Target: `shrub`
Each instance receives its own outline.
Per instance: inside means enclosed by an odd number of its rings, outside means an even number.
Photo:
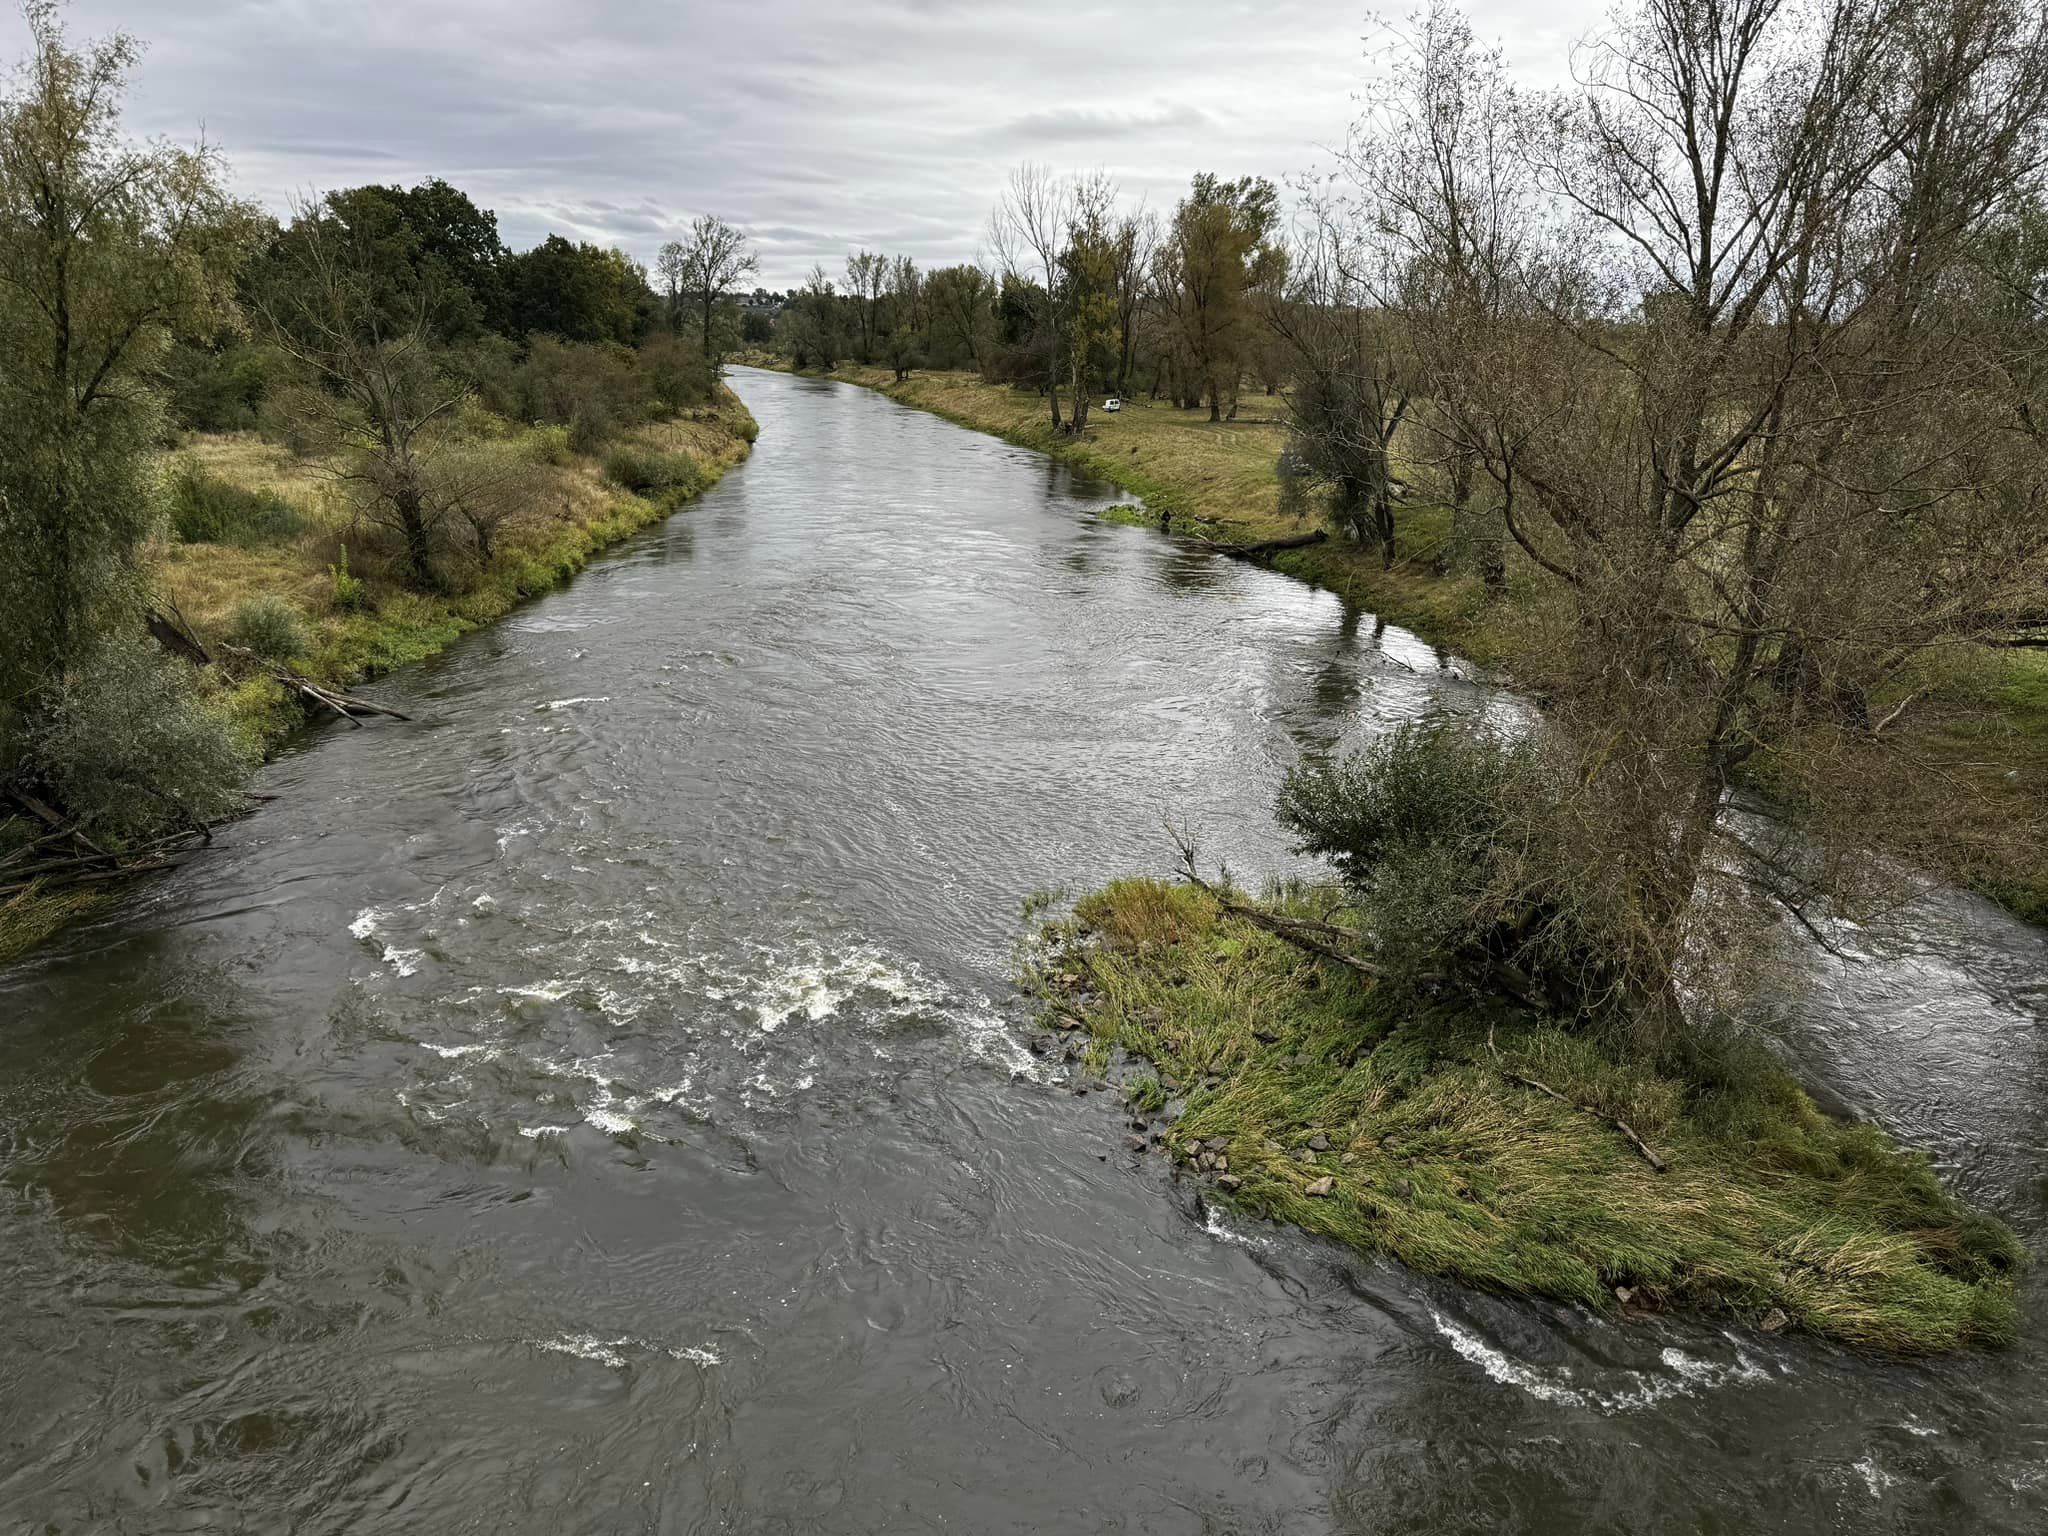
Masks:
[[[245,600],[236,608],[228,633],[230,642],[266,659],[282,661],[303,655],[308,647],[307,633],[296,608],[284,599],[274,594],[265,593]]]
[[[273,349],[246,343],[214,346],[184,342],[170,348],[161,368],[172,418],[184,427],[198,431],[250,430],[259,425],[263,406],[285,370],[284,360]]]
[[[226,544],[249,547],[286,540],[299,534],[304,522],[293,503],[276,493],[245,488],[208,473],[191,460],[182,461],[169,484],[169,511],[173,529],[181,542]]]
[[[569,430],[564,424],[535,426],[520,442],[520,449],[533,464],[558,467],[568,465],[574,457]]]
[[[656,499],[667,497],[679,499],[693,493],[701,486],[702,476],[695,461],[685,455],[633,447],[619,447],[606,456],[604,468],[607,479],[633,493]]]
[[[1588,793],[1559,744],[1538,734],[1511,741],[1441,721],[1406,724],[1344,763],[1308,763],[1291,772],[1280,795],[1279,819],[1299,837],[1298,850],[1329,858],[1358,902],[1377,957],[1395,982],[1427,991],[1444,979],[1461,980],[1480,991],[1517,990],[1569,1015],[1599,1015],[1642,999],[1644,916],[1628,898],[1626,863],[1634,852],[1616,839],[1598,796]]]
[[[343,612],[360,612],[369,605],[364,582],[350,573],[347,545],[340,546],[338,564],[328,568],[332,584],[332,600],[336,609]]]
[[[34,743],[35,766],[65,807],[95,835],[118,843],[132,842],[182,820],[185,812],[208,819],[226,813],[236,802],[236,790],[254,760],[228,723],[199,700],[194,670],[142,641],[109,642],[66,676],[49,719]]]

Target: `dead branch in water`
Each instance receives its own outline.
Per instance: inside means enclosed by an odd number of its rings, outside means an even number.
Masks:
[[[1320,544],[1328,539],[1328,531],[1319,529],[1309,533],[1250,544],[1235,544],[1201,538],[1190,537],[1187,542],[1204,551],[1240,559],[1257,560],[1274,553]]]

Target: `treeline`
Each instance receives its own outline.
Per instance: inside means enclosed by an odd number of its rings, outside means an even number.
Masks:
[[[992,261],[921,270],[912,258],[860,251],[846,258],[842,282],[818,266],[790,297],[776,325],[775,344],[800,367],[832,368],[841,359],[891,367],[899,379],[918,368],[971,369],[992,381],[1030,385],[1045,395],[1055,430],[1085,430],[1092,394],[1146,392],[1192,410],[1206,404],[1211,420],[1235,419],[1241,384],[1250,376],[1270,390],[1279,383],[1285,360],[1266,315],[1286,299],[1287,258],[1276,190],[1265,178],[1224,179],[1201,173],[1169,215],[1122,205],[1114,182],[1102,175],[1061,178],[1029,165],[1015,173],[989,224]]]
[[[190,459],[166,474],[166,452],[187,429],[259,429],[319,473],[343,516],[331,542],[333,605],[343,611],[364,603],[363,572],[448,602],[491,574],[504,529],[537,518],[535,478],[568,455],[597,453],[624,431],[712,401],[721,359],[742,337],[731,295],[755,264],[740,233],[708,216],[664,248],[652,277],[623,253],[553,235],[525,252],[507,249],[493,215],[448,182],[350,188],[306,202],[282,221],[230,196],[216,152],[128,140],[118,121],[122,92],[139,47],[123,34],[78,47],[66,37],[57,0],[28,0],[31,49],[0,102],[0,803],[0,908],[50,870],[105,876],[123,851],[145,852],[193,832],[230,807],[251,746],[227,721],[222,675],[154,591],[144,554],[155,537],[257,544],[294,537],[302,510],[261,492],[213,479]],[[241,669],[276,667],[290,652],[297,620],[287,603],[268,595],[235,629]],[[654,497],[685,488],[693,466],[622,448],[606,460],[609,479]]]

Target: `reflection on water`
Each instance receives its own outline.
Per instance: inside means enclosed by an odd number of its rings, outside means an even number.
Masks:
[[[1285,579],[1091,516],[1117,497],[1059,465],[838,385],[742,374],[763,431],[754,458],[704,500],[558,593],[386,686],[414,722],[328,736],[267,770],[277,800],[107,924],[0,978],[0,1342],[0,1525],[40,1530],[1287,1531],[2038,1530],[2048,1503],[2040,1296],[2015,1355],[1908,1369],[1700,1325],[1631,1324],[1473,1295],[1210,1210],[1125,1150],[1116,1106],[1026,1050],[1006,976],[1024,893],[1165,866],[1169,813],[1250,878],[1293,870],[1269,808],[1284,767],[1434,709],[1514,719],[1520,707],[1413,637]],[[1846,1097],[1928,1147],[1970,1190],[2040,1232],[2045,954],[2039,936],[1955,897],[1906,963],[1857,962],[1828,973],[1799,1037]]]

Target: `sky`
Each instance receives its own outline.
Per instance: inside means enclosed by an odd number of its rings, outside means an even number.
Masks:
[[[1342,140],[1368,81],[1364,0],[1105,0],[1083,5],[984,0],[72,0],[68,22],[75,39],[126,29],[146,45],[128,103],[129,130],[188,141],[201,133],[227,155],[239,193],[282,213],[296,196],[350,185],[444,177],[496,212],[506,243],[522,249],[552,232],[623,248],[643,262],[697,213],[714,213],[750,233],[766,287],[791,287],[818,261],[835,274],[855,247],[910,254],[929,266],[975,258],[1009,168],[1029,159],[1059,170],[1109,171],[1129,197],[1169,209],[1195,171],[1286,179],[1315,171]],[[1600,20],[1603,0],[1481,0],[1471,8],[1477,32],[1504,45],[1520,73],[1538,81],[1558,78],[1572,42]],[[27,33],[15,20],[5,52],[18,57]]]

